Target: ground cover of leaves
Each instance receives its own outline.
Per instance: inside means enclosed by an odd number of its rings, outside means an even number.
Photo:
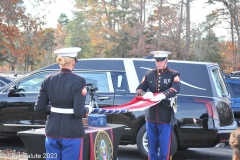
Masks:
[[[7,149],[5,150],[0,150],[0,160],[27,160],[28,158],[28,157],[27,153],[14,150]]]

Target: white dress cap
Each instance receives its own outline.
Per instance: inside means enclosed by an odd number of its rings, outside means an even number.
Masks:
[[[59,49],[54,51],[55,54],[58,54],[58,56],[66,57],[70,57],[74,58],[77,57],[78,52],[81,51],[81,48],[77,47],[71,47],[69,48],[65,48]]]
[[[149,52],[155,56],[153,57],[159,58],[157,57],[161,58],[165,58],[168,57],[169,54],[171,54],[171,52],[165,51],[151,51],[153,52]]]

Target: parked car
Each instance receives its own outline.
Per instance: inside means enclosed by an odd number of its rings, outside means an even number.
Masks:
[[[0,76],[0,87],[2,87],[7,84],[11,82],[12,82],[13,79],[12,79],[5,77]]]
[[[192,148],[213,147],[228,141],[230,133],[238,126],[234,118],[230,102],[230,96],[223,77],[222,72],[218,64],[197,62],[169,60],[169,67],[179,71],[181,79],[181,90],[177,97],[177,103],[178,107],[176,115],[178,122],[174,127],[172,137],[171,153],[172,155],[178,150]],[[95,93],[97,98],[98,95],[108,97],[103,100],[95,98],[99,108],[110,106],[115,106],[127,103],[135,97],[135,90],[147,70],[156,68],[154,59],[95,58],[96,59],[80,59],[76,64],[73,72],[85,78],[87,83],[91,83],[99,89]],[[45,127],[46,116],[39,114],[33,112],[40,86],[45,77],[60,70],[58,64],[52,64],[31,73],[12,82],[4,87],[0,92],[0,134],[16,134],[16,132],[26,130],[33,128]],[[146,111],[136,111],[126,113],[107,115],[107,123],[112,123],[123,124],[126,126],[121,138],[120,144],[137,144],[139,152],[146,158],[148,151],[147,135],[146,132],[144,115]],[[90,97],[88,93],[86,104],[88,104]]]
[[[237,122],[238,126],[240,126],[240,71],[235,71],[228,74],[224,74],[224,77],[229,90],[231,96],[231,100],[232,104],[231,104],[234,114],[234,116]]]

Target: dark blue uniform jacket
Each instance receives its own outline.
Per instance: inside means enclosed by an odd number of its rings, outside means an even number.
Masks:
[[[83,117],[86,117],[86,113],[88,113],[88,108],[85,108],[86,90],[86,82],[84,78],[72,73],[72,71],[67,69],[61,69],[61,71],[57,73],[53,74],[46,78],[42,84],[39,95],[38,94],[38,99],[35,105],[35,112],[38,113],[49,114],[48,118],[46,122],[46,129],[45,127],[46,136],[53,137],[77,138],[84,137],[85,133],[84,126],[82,120]],[[67,114],[50,112],[49,105],[57,108],[72,109],[74,110],[74,114]]]
[[[179,94],[180,88],[180,81],[179,74],[177,71],[169,69],[170,68],[166,68],[162,70],[159,70],[155,69],[147,72],[144,77],[142,81],[137,88],[138,89],[136,90],[141,89],[146,92],[148,90],[154,93],[163,92],[161,93],[165,94],[166,98],[156,105],[151,107],[146,111],[146,115],[145,117],[147,122],[166,123],[174,124],[176,123],[176,119],[174,113],[174,112],[170,105],[170,101],[166,99],[168,99],[172,97],[175,97],[178,92]]]

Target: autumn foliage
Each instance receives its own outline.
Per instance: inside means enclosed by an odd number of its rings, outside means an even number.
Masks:
[[[157,1],[140,0],[134,1],[110,1],[76,0],[74,16],[71,21],[64,13],[60,14],[57,25],[53,28],[44,28],[44,21],[47,15],[44,5],[48,5],[53,1],[49,0],[25,0],[23,1],[38,4],[33,7],[43,7],[40,9],[45,15],[34,16],[26,12],[25,3],[21,0],[2,0],[0,3],[0,61],[5,64],[9,64],[9,70],[22,70],[29,71],[54,63],[55,57],[53,50],[65,47],[77,46],[83,48],[78,58],[105,57],[142,58],[148,56],[151,51],[156,50],[166,50],[172,52],[170,59],[180,60],[203,61],[215,62],[219,64],[224,72],[230,72],[234,70],[240,69],[240,56],[238,47],[240,43],[239,39],[233,37],[238,37],[237,27],[235,21],[230,22],[229,13],[222,8],[214,11],[206,17],[206,21],[200,24],[189,24],[190,15],[189,8],[194,1],[165,1],[161,0]],[[214,33],[213,28],[219,23],[221,18],[229,27],[233,24],[231,32],[232,40],[228,40],[222,39]],[[214,2],[224,2],[222,1],[211,1]],[[240,13],[230,13],[234,15]]]
[[[33,17],[29,14],[26,13],[24,4],[22,0],[5,0],[0,2],[0,36],[1,34],[0,43],[0,54],[1,59],[9,63],[10,70],[15,70],[16,65],[22,66],[21,69],[26,70],[30,69],[31,71],[31,66],[35,64],[37,60],[40,60],[42,55],[45,54],[45,50],[41,45],[44,40],[44,35],[43,37],[44,32],[41,27],[45,23],[39,19],[43,17]]]

